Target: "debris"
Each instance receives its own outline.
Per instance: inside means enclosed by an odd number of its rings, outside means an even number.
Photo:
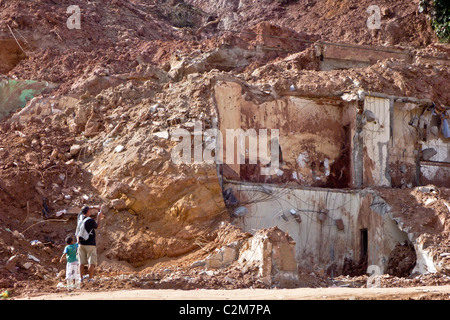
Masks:
[[[169,139],[169,132],[167,131],[162,131],[154,133],[153,134],[153,135],[159,138],[164,139]]]
[[[119,145],[113,150],[117,153],[119,153],[125,150],[125,147],[121,145]]]
[[[246,215],[248,213],[248,209],[245,207],[240,207],[236,208],[233,212],[233,216],[237,217],[241,217]]]
[[[376,117],[374,113],[370,110],[366,109],[363,113],[367,121],[368,122],[372,122],[376,121],[377,118]]]
[[[8,271],[13,272],[17,271],[16,270],[16,264],[19,259],[19,256],[17,255],[12,255],[7,261],[5,265],[5,267]]]
[[[39,259],[34,256],[30,254],[28,254],[28,258],[34,261],[39,263],[40,261],[40,259]]]
[[[61,210],[57,212],[56,212],[55,216],[56,214],[56,218],[57,217],[61,216],[67,213],[67,211],[68,210],[65,209]]]
[[[237,259],[237,249],[233,247],[227,246],[224,247],[219,249],[215,252],[206,257],[205,262],[205,266],[208,268],[223,268],[229,265]]]
[[[430,160],[431,158],[437,154],[437,151],[433,148],[427,148],[422,150],[422,159],[426,161]]]
[[[39,248],[43,247],[43,245],[41,241],[37,240],[34,240],[30,241],[30,243],[31,245],[37,247],[41,247]]]
[[[81,150],[83,148],[79,145],[74,145],[73,146],[72,145],[70,149],[70,153],[72,156],[76,156]]]
[[[115,199],[111,201],[111,205],[112,205],[114,209],[119,210],[123,210],[127,208],[126,202],[122,199]]]

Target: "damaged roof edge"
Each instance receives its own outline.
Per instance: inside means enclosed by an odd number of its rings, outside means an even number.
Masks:
[[[332,98],[341,99],[348,102],[353,101],[363,101],[367,95],[368,96],[388,99],[400,103],[412,103],[421,106],[426,106],[424,107],[432,106],[434,102],[430,99],[424,98],[410,97],[393,95],[377,92],[373,92],[361,90],[357,92],[348,92],[341,90],[325,93],[327,94],[319,93],[305,93],[307,92],[300,93],[293,91],[284,90],[277,92],[274,96],[274,92],[266,92],[256,85],[250,85],[241,79],[228,75],[219,74],[221,75],[216,75],[211,79],[213,86],[221,81],[238,83],[243,88],[245,88],[255,94],[259,94],[262,96],[272,96],[272,99],[277,99],[283,96],[293,96],[309,98]]]
[[[290,185],[267,182],[264,183],[258,182],[241,181],[223,178],[223,184],[231,184],[236,185],[251,186],[260,188],[264,192],[270,192],[272,188],[283,189],[311,190],[312,191],[326,191],[340,193],[347,193],[354,194],[359,193],[364,194],[372,190],[370,189],[341,189],[337,188],[315,187],[310,186]]]
[[[422,106],[433,106],[433,101],[425,98],[421,99],[414,97],[404,97],[400,96],[392,95],[376,92],[358,91],[358,93],[344,93],[340,96],[344,101],[363,100],[367,96],[382,98],[392,100],[395,102],[411,103],[416,104]]]

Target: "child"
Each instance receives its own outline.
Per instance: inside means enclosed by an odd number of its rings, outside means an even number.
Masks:
[[[67,287],[69,290],[73,288],[80,289],[80,280],[79,263],[77,257],[78,243],[74,242],[73,237],[67,237],[66,240],[67,245],[64,249],[63,254],[60,259],[61,264],[65,256],[67,258],[66,273]]]

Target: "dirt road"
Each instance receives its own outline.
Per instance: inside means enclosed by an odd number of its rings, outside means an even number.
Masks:
[[[427,300],[431,299],[446,300],[450,300],[450,285],[445,286],[408,287],[404,288],[347,288],[343,287],[323,288],[272,289],[272,290],[260,289],[214,290],[126,290],[107,292],[88,292],[86,291],[58,293],[38,296],[22,297],[16,300],[403,300],[414,299]]]

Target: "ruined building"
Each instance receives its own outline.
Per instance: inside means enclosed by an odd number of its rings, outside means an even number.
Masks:
[[[437,187],[448,187],[450,179],[450,138],[447,124],[439,116],[448,111],[448,107],[438,108],[431,100],[408,96],[391,95],[381,92],[369,92],[359,89],[351,93],[339,90],[319,94],[314,90],[298,93],[295,88],[298,83],[292,82],[291,88],[268,102],[263,98],[274,94],[269,91],[251,92],[253,98],[259,95],[260,101],[248,98],[249,92],[241,81],[218,81],[214,88],[215,99],[219,116],[219,125],[224,137],[226,129],[279,128],[279,167],[273,176],[262,175],[261,170],[268,165],[249,162],[252,145],[256,145],[257,139],[249,134],[234,144],[235,152],[245,153],[246,163],[220,166],[226,198],[235,197],[236,201],[228,204],[234,208],[237,223],[243,230],[250,231],[277,226],[288,233],[295,241],[296,262],[303,267],[324,269],[331,275],[343,274],[365,274],[369,266],[380,274],[387,273],[391,253],[399,244],[414,247],[417,257],[412,256],[407,274],[436,272],[432,260],[416,241],[417,234],[404,225],[405,221],[395,215],[395,211],[379,190],[389,192],[395,197],[396,190],[431,184]],[[370,51],[364,58],[380,59],[385,53],[362,47],[334,50],[330,44],[328,53],[321,62],[322,68],[352,68],[364,62],[358,56],[361,52]],[[390,55],[406,54],[400,51]]]

